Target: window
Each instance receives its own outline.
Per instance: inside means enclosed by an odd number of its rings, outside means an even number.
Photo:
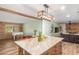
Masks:
[[[9,24],[6,24],[5,27],[5,32],[13,32],[13,26]]]

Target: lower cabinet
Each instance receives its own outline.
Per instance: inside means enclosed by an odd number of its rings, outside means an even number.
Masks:
[[[61,55],[62,53],[62,42],[57,43],[55,46],[54,46],[49,49],[42,54],[43,55]]]
[[[18,51],[18,55],[30,55],[30,53],[29,53],[20,47],[17,47]]]
[[[79,44],[66,42],[62,42],[62,47],[63,45],[62,50],[62,55],[79,55]]]
[[[76,44],[76,55],[79,55],[79,44]]]

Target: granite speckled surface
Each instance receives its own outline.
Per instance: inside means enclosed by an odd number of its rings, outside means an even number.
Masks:
[[[79,55],[79,44],[72,43],[68,42],[62,42],[62,55]]]

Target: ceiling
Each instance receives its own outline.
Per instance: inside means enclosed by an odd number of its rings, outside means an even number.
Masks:
[[[59,23],[68,23],[68,21],[74,22],[75,24],[75,22],[78,23],[79,23],[79,4],[48,4],[49,8],[48,13],[49,11],[49,14],[55,17],[55,20],[52,20]],[[0,5],[0,7],[4,7],[10,9],[15,10],[19,12],[25,13],[30,15],[37,16],[37,12],[41,10],[44,10],[44,6],[41,4],[10,4],[12,5],[9,4],[5,5],[7,4],[3,5]]]

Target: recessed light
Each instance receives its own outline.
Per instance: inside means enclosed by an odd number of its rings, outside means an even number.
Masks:
[[[70,14],[67,14],[66,16],[67,18],[70,17]]]
[[[61,6],[60,10],[61,8],[61,10],[65,10],[66,7],[65,6]]]
[[[55,18],[54,16],[53,20],[57,19]]]

